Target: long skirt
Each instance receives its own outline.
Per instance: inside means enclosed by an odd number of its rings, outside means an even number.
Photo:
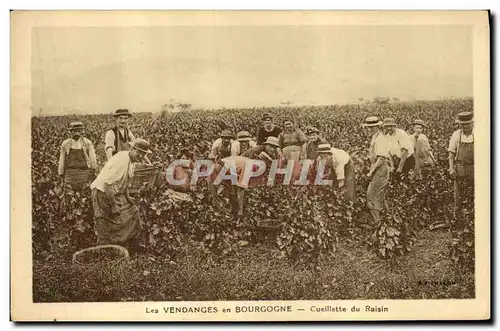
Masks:
[[[368,187],[367,192],[367,206],[374,219],[375,223],[378,224],[381,220],[381,214],[386,204],[385,198],[386,196],[386,190],[388,183],[390,174],[387,162],[385,162],[380,166],[379,166],[373,175],[372,179]]]
[[[138,207],[126,199],[125,195],[121,194],[115,195],[115,199],[119,210],[119,214],[113,215],[111,212],[111,205],[108,200],[106,194],[99,190],[93,188],[92,193],[92,200],[96,225],[97,245],[110,244],[121,244],[126,242],[137,235],[141,229],[141,220]]]

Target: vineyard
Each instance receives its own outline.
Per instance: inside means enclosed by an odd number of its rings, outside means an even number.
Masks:
[[[90,189],[80,192],[62,188],[57,172],[60,144],[68,135],[68,123],[78,119],[85,124],[84,136],[94,142],[100,168],[104,163],[104,133],[114,124],[111,116],[99,115],[32,118],[32,191],[33,289],[35,302],[171,300],[258,300],[337,299],[389,299],[474,298],[474,222],[473,193],[468,193],[466,207],[457,217],[453,217],[453,182],[447,175],[448,159],[447,146],[451,134],[457,128],[454,119],[460,111],[473,111],[473,99],[455,99],[443,101],[419,101],[407,103],[211,110],[177,113],[155,118],[149,114],[136,114],[132,122],[134,134],[150,141],[153,152],[149,158],[166,166],[177,157],[182,148],[188,148],[200,158],[207,157],[211,144],[225,127],[234,133],[243,130],[256,133],[260,124],[257,119],[265,112],[271,112],[277,125],[291,117],[302,130],[309,125],[317,127],[328,142],[350,154],[355,164],[358,201],[354,205],[333,187],[300,187],[288,186],[258,187],[248,190],[244,216],[237,218],[213,205],[208,188],[201,185],[189,194],[192,201],[177,201],[170,196],[168,183],[162,181],[153,189],[140,192],[137,199],[143,222],[141,237],[142,252],[119,264],[82,267],[71,263],[72,253],[95,244]],[[377,229],[367,227],[369,215],[365,207],[369,164],[367,153],[370,138],[360,125],[368,115],[393,116],[400,127],[411,133],[411,122],[417,117],[429,123],[426,132],[438,163],[423,179],[407,183],[391,181],[388,190],[389,209]],[[256,225],[264,219],[275,219],[281,227],[264,231]],[[436,221],[448,221],[451,227],[432,231],[428,227]]]

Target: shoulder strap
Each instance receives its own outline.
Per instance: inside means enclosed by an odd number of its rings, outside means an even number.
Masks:
[[[456,146],[455,160],[459,159],[458,158],[458,155],[460,147],[462,135],[462,131],[460,128],[458,135],[457,148]]]

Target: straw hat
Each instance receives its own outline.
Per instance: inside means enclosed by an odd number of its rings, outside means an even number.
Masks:
[[[395,118],[388,117],[390,118],[384,118],[383,125],[384,127],[389,126],[395,126],[397,125],[394,119]]]
[[[76,122],[71,122],[69,125],[69,129],[72,130],[76,130],[83,129],[84,127],[83,123],[78,121]]]
[[[462,124],[472,123],[473,121],[473,114],[470,112],[462,112],[460,113],[459,113],[455,122],[455,123]]]
[[[412,124],[415,125],[420,125],[424,127],[426,126],[425,122],[424,121],[419,119],[415,119]]]
[[[318,146],[318,151],[317,149],[318,154],[332,154],[331,148],[332,148],[330,144],[321,144],[319,145]]]
[[[223,130],[220,136],[222,138],[227,138],[231,139],[233,138],[233,134],[228,130]]]
[[[129,116],[127,117],[132,117],[132,115],[129,111],[128,109],[117,109],[113,115],[114,117],[118,117],[124,115]]]
[[[276,137],[271,136],[267,138],[267,140],[262,144],[267,145],[271,145],[277,147],[281,147],[279,143],[279,139]]]
[[[379,117],[375,116],[371,116],[366,118],[364,123],[363,124],[364,127],[370,127],[379,126],[384,122],[380,121]]]
[[[150,147],[150,143],[147,141],[141,138],[136,138],[133,142],[129,142],[129,143],[133,149],[134,148],[142,152],[149,154],[153,152],[149,149]]]
[[[246,142],[251,141],[251,136],[249,132],[247,131],[239,131],[237,135],[237,140],[241,142]]]

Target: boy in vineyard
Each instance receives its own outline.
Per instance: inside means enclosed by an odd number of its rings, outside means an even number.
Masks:
[[[474,190],[474,141],[473,116],[471,112],[462,112],[457,116],[456,123],[460,125],[460,129],[456,130],[451,136],[448,149],[449,155],[449,173],[454,181],[454,188],[455,216],[459,212],[462,206],[464,195],[469,196],[467,197],[472,199],[473,204]]]
[[[414,133],[409,136],[411,141],[414,148],[415,162],[415,168],[412,178],[422,179],[422,172],[424,172],[435,164],[435,159],[432,152],[428,139],[424,133],[423,135],[423,131],[425,124],[422,120],[416,119],[413,124]]]
[[[258,130],[257,139],[257,145],[261,145],[265,143],[269,137],[274,137],[278,138],[279,134],[283,131],[281,129],[273,124],[273,120],[272,116],[268,113],[264,113],[262,117],[262,122],[263,126]]]
[[[149,150],[150,143],[142,139],[138,138],[130,143],[131,149],[128,151],[122,151],[115,154],[105,165],[97,177],[91,185],[93,206],[97,239],[97,245],[112,244],[120,244],[129,243],[131,249],[138,248],[138,243],[131,243],[139,232],[141,227],[141,221],[138,208],[135,204],[133,199],[130,195],[128,189],[129,184],[134,171],[134,165],[143,161],[146,155],[152,152]]]
[[[84,127],[82,122],[71,122],[69,130],[70,130],[71,138],[65,139],[61,145],[59,161],[58,174],[62,177],[63,185],[69,185],[73,187],[73,189],[80,189],[86,184],[88,185],[93,178],[95,178],[95,174],[97,167],[96,156],[93,143],[88,139],[82,136],[83,129]]]

